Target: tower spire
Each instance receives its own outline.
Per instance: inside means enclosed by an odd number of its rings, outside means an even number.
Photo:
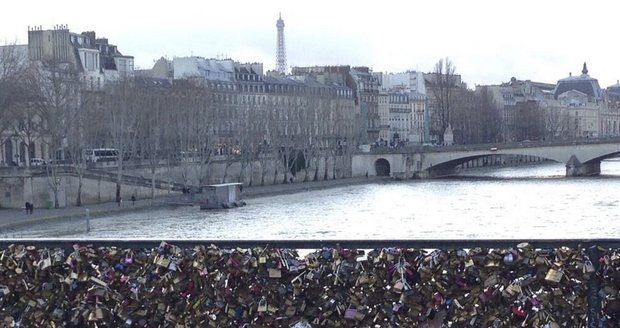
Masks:
[[[582,72],[582,74],[586,75],[588,74],[588,70],[586,64],[586,62],[584,62]]]
[[[279,18],[276,25],[277,29],[277,42],[276,65],[276,71],[282,74],[285,74],[287,69],[286,56],[285,44],[284,35],[284,28],[285,24],[281,17],[281,11],[279,14]]]

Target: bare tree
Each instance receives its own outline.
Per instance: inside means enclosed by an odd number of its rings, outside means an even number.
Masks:
[[[168,184],[170,185],[174,179],[173,174],[173,167],[180,163],[181,144],[180,139],[181,132],[186,130],[181,128],[181,122],[186,114],[182,110],[174,91],[171,91],[171,94],[166,96],[162,99],[162,105],[165,109],[163,113],[163,122],[166,122],[166,128],[162,130],[163,135],[162,146],[162,156],[166,163]]]
[[[190,133],[194,138],[190,146],[191,150],[195,158],[194,168],[199,186],[205,185],[209,180],[212,163],[215,157],[217,145],[216,129],[218,115],[230,109],[223,97],[217,98],[209,89],[202,87],[193,88],[189,101],[189,111],[194,119],[190,121],[188,126]]]
[[[191,173],[191,166],[194,160],[194,155],[191,151],[193,142],[195,139],[193,132],[189,127],[196,119],[183,92],[178,91],[178,88],[175,88],[173,97],[169,97],[168,110],[172,115],[170,122],[172,128],[170,132],[171,146],[169,154],[169,159],[180,166],[181,172],[181,178],[185,187],[188,186]]]
[[[443,142],[443,135],[448,125],[452,123],[452,115],[454,99],[453,94],[457,86],[457,80],[455,74],[456,68],[450,59],[440,59],[435,65],[430,85],[431,94],[432,116],[431,118],[435,132],[439,137],[440,141]]]
[[[569,114],[567,110],[563,110],[559,108],[553,107],[546,107],[544,111],[544,115],[546,120],[545,127],[546,125],[546,131],[545,136],[547,140],[550,140],[562,138],[566,138],[570,133],[570,118]]]
[[[526,102],[521,102],[517,103],[516,108],[515,123],[516,121],[516,134],[517,140],[542,140],[545,135],[545,120],[544,113],[539,106],[539,102],[535,101],[528,101]]]
[[[135,147],[137,135],[141,127],[138,114],[141,107],[145,105],[145,101],[143,97],[138,96],[138,89],[128,80],[121,80],[117,82],[106,86],[105,99],[104,105],[109,131],[113,145],[117,152],[117,170],[116,193],[116,201],[121,203],[121,189],[125,160]]]
[[[156,171],[160,164],[164,142],[165,130],[168,126],[165,116],[165,98],[170,96],[169,90],[153,87],[151,88],[143,86],[140,90],[140,97],[145,97],[145,105],[138,109],[140,117],[139,118],[141,128],[139,132],[138,142],[140,151],[139,157],[141,161],[146,161],[149,165],[151,176],[151,199],[155,198],[156,178]]]
[[[257,150],[258,154],[257,156],[260,168],[260,185],[264,186],[267,173],[268,162],[275,159],[274,154],[275,154],[273,142],[273,133],[276,124],[274,124],[275,114],[274,108],[266,107],[264,113],[260,121],[258,122],[259,126],[264,132]]]
[[[227,113],[226,108],[222,107],[222,100],[209,89],[207,85],[194,81],[176,81],[173,87],[173,96],[169,98],[167,121],[171,123],[166,139],[170,149],[168,157],[174,160],[181,168],[181,177],[186,188],[194,176],[198,185],[204,185],[209,179],[211,165],[216,156],[217,148],[216,132],[219,128],[217,118],[219,113]]]
[[[16,129],[16,125],[21,120],[22,123],[26,122],[24,116],[19,114],[24,110],[28,110],[28,113],[34,115],[28,104],[31,99],[35,96],[32,91],[37,89],[29,88],[28,81],[30,66],[27,60],[27,55],[22,47],[13,43],[0,46],[0,136],[12,129]],[[3,148],[4,144],[8,139],[0,138],[0,149]],[[6,158],[5,160],[10,163],[13,158]]]
[[[67,141],[67,156],[78,179],[78,186],[76,196],[76,206],[82,206],[82,191],[84,174],[86,173],[87,167],[83,157],[82,152],[85,148],[103,143],[101,136],[101,124],[102,120],[101,115],[101,92],[92,90],[82,90],[80,94],[80,105],[72,115],[71,127],[69,127]]]
[[[454,123],[453,128],[455,142],[462,144],[470,144],[491,143],[499,141],[500,136],[501,118],[498,109],[494,106],[491,95],[486,88],[481,88],[476,92],[464,89],[460,89],[454,93],[453,118]]]
[[[29,165],[28,159],[34,158],[34,144],[41,136],[41,119],[38,114],[36,107],[31,105],[24,97],[20,102],[14,105],[15,112],[13,114],[14,124],[12,125],[13,131],[13,135],[16,136],[18,141],[21,141],[20,144],[26,150],[24,155],[21,159],[27,165]],[[22,94],[28,97],[32,96],[32,91],[28,91]]]
[[[244,183],[246,176],[246,172],[249,168],[249,177],[248,186],[253,184],[253,166],[255,162],[261,155],[262,147],[262,143],[264,135],[265,104],[260,105],[260,95],[258,98],[251,101],[246,108],[240,115],[238,128],[239,134],[240,168],[238,181]]]
[[[301,114],[303,110],[298,104],[293,96],[289,96],[293,102],[291,106],[289,102],[289,107],[285,114],[286,118],[285,126],[286,130],[285,137],[281,139],[281,159],[285,167],[283,183],[287,183],[292,180],[292,176],[289,180],[288,173],[295,177],[300,165],[299,161],[301,152],[300,149],[303,148],[303,143],[306,142],[304,134],[302,130],[302,119]]]
[[[306,182],[310,180],[310,171],[312,168],[317,166],[317,157],[318,151],[317,146],[317,142],[320,137],[319,126],[322,122],[320,121],[321,115],[325,105],[325,102],[314,97],[305,96],[306,105],[300,120],[302,123],[302,133],[300,137],[300,149],[303,160],[303,164],[304,176],[303,181]]]
[[[54,196],[54,207],[59,208],[58,194],[62,179],[59,166],[66,160],[67,136],[73,124],[74,116],[79,105],[79,75],[73,64],[52,60],[37,63],[37,67],[32,70],[30,81],[31,89],[39,92],[33,104],[37,107],[37,114],[41,120],[41,131],[44,136],[43,140],[48,146],[51,160],[46,167],[48,182]]]
[[[476,100],[479,105],[482,118],[481,121],[481,131],[480,142],[487,143],[497,142],[501,140],[501,133],[502,119],[499,108],[494,103],[492,94],[489,92],[488,88],[483,88],[477,96]]]

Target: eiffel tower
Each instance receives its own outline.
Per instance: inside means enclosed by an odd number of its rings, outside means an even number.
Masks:
[[[285,24],[281,17],[281,12],[276,24],[278,31],[277,47],[276,62],[276,71],[282,74],[285,74],[287,70],[286,55],[284,35],[284,28]]]

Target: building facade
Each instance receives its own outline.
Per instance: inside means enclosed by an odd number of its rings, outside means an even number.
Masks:
[[[569,76],[558,81],[556,87],[553,91],[553,97],[549,97],[545,100],[547,109],[549,107],[551,113],[556,113],[569,119],[562,128],[568,138],[598,138],[601,134],[601,114],[607,111],[603,92],[599,85],[598,80],[589,76],[586,63],[584,63],[581,75],[577,76]]]
[[[605,90],[601,89],[597,80],[589,75],[586,63],[584,63],[581,74],[576,76],[572,74],[554,84],[518,80],[513,77],[510,82],[495,86],[485,86],[492,93],[495,104],[502,115],[502,134],[504,141],[519,141],[519,129],[526,125],[523,121],[529,119],[518,114],[524,108],[534,109],[539,113],[533,119],[543,120],[544,132],[541,138],[558,139],[594,138],[620,135],[620,110],[617,105],[620,93],[620,85],[614,85]]]
[[[380,84],[380,92],[379,113],[381,125],[381,129],[380,138],[384,140],[393,140],[394,133],[398,133],[398,139],[409,144],[419,144],[423,143],[425,139],[424,130],[426,124],[425,120],[426,103],[426,90],[423,72],[408,71],[400,73],[384,73],[378,72],[374,74]],[[407,101],[407,115],[404,115],[404,105],[398,102],[404,99]]]
[[[77,33],[71,32],[66,25],[59,25],[49,30],[45,30],[36,27],[28,30],[28,55],[30,60],[42,62],[69,63],[79,74],[83,89],[94,90],[102,88],[106,82],[116,81],[121,78],[132,78],[134,73],[134,56],[123,55],[115,45],[109,43],[107,38],[96,38],[96,33],[92,31]]]
[[[113,82],[123,78],[132,78],[134,69],[134,58],[120,53],[115,45],[109,44],[107,38],[97,39],[95,32],[72,33],[66,25],[58,25],[53,28],[45,30],[40,27],[28,28],[28,44],[5,46],[2,51],[11,51],[19,53],[23,60],[29,63],[31,69],[37,69],[40,76],[49,76],[54,69],[64,73],[69,72],[77,79],[77,90],[73,96],[77,107],[79,103],[79,92],[97,90],[103,88],[106,82]],[[45,135],[42,128],[48,124],[36,112],[33,108],[25,107],[20,109],[12,128],[4,130],[0,136],[0,144],[4,147],[0,153],[0,162],[5,165],[28,166],[32,158],[41,158],[45,160],[56,157],[49,149],[49,136]]]
[[[174,76],[173,84],[177,84],[181,81],[190,81],[206,89],[210,97],[214,98],[215,122],[213,127],[222,153],[230,152],[233,148],[241,151],[245,148],[269,147],[273,146],[294,148],[303,145],[311,144],[318,149],[324,149],[357,144],[354,92],[344,81],[336,76],[318,76],[311,74],[302,74],[286,76],[276,72],[264,72],[262,63],[241,63],[228,59],[209,59],[194,56],[174,58],[169,66],[162,57],[156,64],[158,71],[153,74],[159,77]],[[170,67],[173,72],[166,72],[165,67]]]
[[[556,85],[552,84],[531,81],[529,80],[519,80],[513,77],[509,82],[498,85],[483,86],[490,93],[501,118],[501,140],[508,142],[517,141],[517,129],[518,109],[524,104],[531,103],[540,104],[541,110],[545,108],[544,100],[551,97]]]
[[[604,93],[606,105],[601,115],[601,136],[605,137],[608,136],[620,136],[620,82],[613,85],[608,87]]]

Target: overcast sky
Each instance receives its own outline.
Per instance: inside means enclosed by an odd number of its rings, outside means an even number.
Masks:
[[[374,71],[399,72],[411,69],[429,73],[439,58],[449,57],[467,85],[494,84],[509,81],[512,76],[541,82],[554,83],[571,73],[580,74],[583,63],[587,62],[590,75],[598,80],[602,88],[615,84],[620,77],[620,67],[617,17],[620,5],[612,1],[481,1],[477,0],[461,1],[433,0],[429,1],[337,1],[315,0],[303,2],[288,0],[236,1],[128,1],[108,0],[101,2],[57,0],[53,1],[9,1],[3,5],[3,14],[0,20],[0,41],[26,43],[28,26],[39,26],[50,30],[55,24],[67,24],[72,32],[95,31],[98,37],[107,37],[124,55],[134,55],[137,68],[151,68],[155,60],[163,56],[170,58],[177,56],[228,57],[241,62],[262,62],[267,70],[275,68],[276,38],[276,21],[280,11],[285,22],[285,37],[288,66],[340,65],[362,65],[371,67]]]

